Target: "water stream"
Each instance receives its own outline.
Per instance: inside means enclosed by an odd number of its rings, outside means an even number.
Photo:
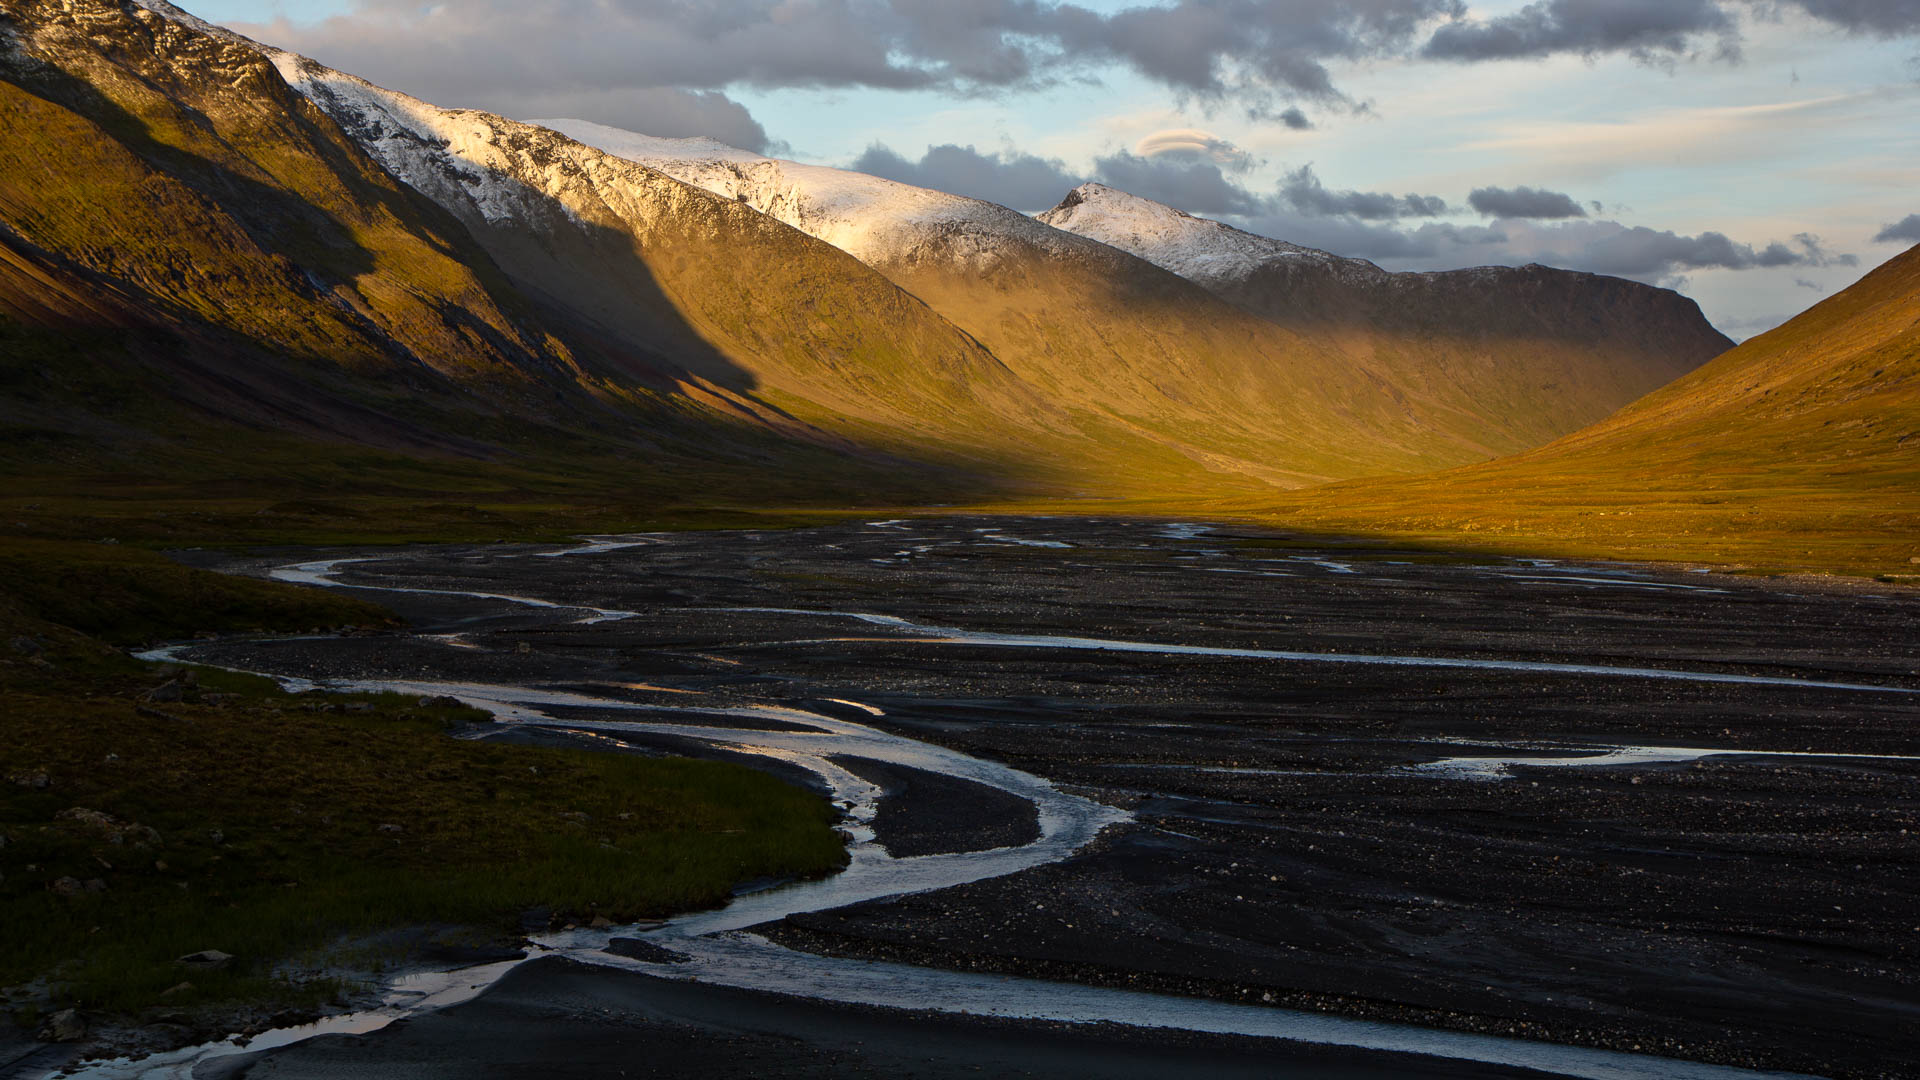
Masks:
[[[1593,1080],[1715,1080],[1736,1077],[1785,1076],[1627,1053],[1371,1022],[1258,1006],[819,956],[786,949],[746,929],[793,914],[975,882],[1066,859],[1105,829],[1131,820],[1127,812],[1060,790],[1040,776],[820,712],[777,706],[682,707],[642,704],[577,691],[518,685],[432,680],[313,680],[276,676],[293,690],[388,691],[425,696],[450,695],[496,715],[495,733],[530,726],[620,735],[667,734],[779,760],[812,771],[846,809],[850,864],[837,876],[741,895],[721,909],[690,913],[650,929],[572,930],[537,938],[535,956],[557,955],[666,978],[794,994],[827,1001],[993,1015],[1256,1036],[1524,1067]],[[991,850],[894,858],[875,840],[872,824],[882,791],[828,759],[839,754],[870,758],[988,785],[1034,803],[1041,835],[1031,843]],[[1078,649],[1307,662],[1412,665],[1911,693],[1896,687],[1645,668],[1453,658],[1316,653],[1119,641],[1054,635],[990,633],[931,626],[881,614],[778,609],[733,610],[854,619],[922,641],[1035,649]],[[141,1059],[95,1063],[68,1075],[114,1080],[135,1077],[184,1078],[209,1059],[286,1045],[319,1035],[368,1033],[400,1019],[469,1000],[523,960],[445,972],[415,973],[390,983],[378,1008],[260,1035],[243,1047],[225,1041]],[[364,560],[333,559],[274,570],[278,579],[322,586],[464,596],[544,609],[587,611],[587,623],[635,614],[498,593],[396,587],[339,581],[340,567]],[[1509,765],[1543,763],[1517,754],[1509,757],[1453,758],[1423,766],[1440,777],[1497,776]],[[650,963],[612,955],[604,950],[613,935],[643,936],[687,958],[683,963]],[[1690,757],[1647,757],[1658,748],[1601,748],[1598,755],[1567,754],[1553,764],[1609,764]],[[781,730],[702,723],[703,716],[777,722]],[[598,538],[571,553],[611,552],[629,545],[619,538]],[[182,645],[151,651],[146,660],[185,660],[196,646]],[[880,707],[850,699],[827,699],[878,718]],[[600,718],[556,717],[547,710],[589,708]],[[1666,753],[1697,756],[1725,752],[1675,748]],[[1193,527],[1167,526],[1169,534],[1190,539]]]

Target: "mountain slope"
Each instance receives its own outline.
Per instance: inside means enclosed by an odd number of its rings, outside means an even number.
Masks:
[[[468,123],[557,175],[584,195],[572,203],[534,191],[511,173],[457,161],[435,133],[407,146],[440,157],[457,198],[429,199],[431,172],[402,177],[287,80],[257,45],[165,6],[98,0],[0,4],[0,377],[0,458],[21,469],[132,468],[145,477],[277,473],[357,449],[516,463],[544,471],[537,483],[578,486],[573,476],[633,477],[602,494],[675,488],[712,496],[716,485],[793,494],[975,490],[1037,473],[1005,451],[1047,411],[980,346],[852,258],[749,210],[530,127]],[[419,483],[465,485],[437,468],[410,473]]]
[[[1697,367],[1733,345],[1706,322],[1693,300],[1632,281],[1533,265],[1422,273],[1390,273],[1369,262],[1258,236],[1095,183],[1081,186],[1038,219],[1053,226],[1113,245],[1190,280],[1237,306],[1304,334],[1325,336],[1354,357],[1374,361],[1416,396],[1481,418],[1502,453],[1525,449],[1587,425]]]
[[[1406,393],[1384,366],[1342,353],[1322,340],[1250,316],[1185,280],[1107,245],[1064,232],[1000,206],[839,170],[765,158],[703,139],[658,139],[578,120],[546,120],[541,124],[754,208],[849,252],[982,341],[1016,373],[1080,416],[1162,441],[1222,472],[1240,472],[1286,486],[1331,477],[1416,469],[1483,458],[1512,440],[1480,418],[1449,407],[1434,408]]]
[[[0,312],[27,325],[105,326],[170,332],[199,346],[175,350],[176,395],[223,412],[239,396],[264,403],[256,422],[347,435],[377,444],[412,441],[406,421],[379,411],[400,408],[423,388],[463,384],[476,409],[498,412],[561,376],[569,357],[523,324],[509,291],[460,229],[374,166],[331,124],[309,109],[255,56],[119,4],[70,3],[9,6],[0,75]],[[278,353],[278,363],[263,366],[250,348]]]
[[[1288,499],[1268,512],[1304,525],[1430,535],[1456,541],[1605,554],[1914,575],[1920,569],[1920,400],[1920,247],[1897,256],[1839,294],[1597,424],[1530,453],[1427,477],[1334,486]]]

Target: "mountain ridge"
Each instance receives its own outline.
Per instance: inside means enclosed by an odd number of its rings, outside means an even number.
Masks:
[[[1889,260],[1846,289],[1600,422],[1546,445],[1500,460],[1424,476],[1339,484],[1270,502],[1258,516],[1306,527],[1425,537],[1439,543],[1627,558],[1675,559],[1782,569],[1841,570],[1920,581],[1920,532],[1920,246]]]
[[[1191,280],[1245,311],[1302,333],[1323,335],[1356,360],[1379,362],[1413,393],[1471,416],[1508,437],[1496,447],[1504,454],[1522,450],[1588,425],[1731,348],[1733,343],[1708,324],[1693,301],[1667,289],[1616,278],[1531,264],[1521,267],[1485,266],[1455,270],[1390,272],[1370,262],[1253,234],[1092,182],[1077,188],[1039,220],[1119,247]]]

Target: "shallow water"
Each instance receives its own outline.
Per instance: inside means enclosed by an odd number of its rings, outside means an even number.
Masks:
[[[657,975],[862,1004],[911,1006],[948,1011],[1252,1035],[1531,1067],[1568,1076],[1703,1078],[1772,1075],[1651,1057],[1159,995],[824,957],[785,949],[744,929],[788,915],[983,880],[1068,858],[1108,826],[1129,821],[1128,813],[1060,790],[1042,778],[967,754],[808,709],[769,705],[683,707],[636,703],[576,690],[482,682],[427,679],[317,680],[277,675],[292,689],[384,690],[426,696],[450,695],[495,713],[503,731],[526,726],[620,735],[672,735],[778,760],[813,772],[846,809],[851,861],[846,871],[826,880],[793,884],[738,897],[725,908],[678,917],[646,935],[691,958],[687,964],[654,966],[601,952],[613,932],[574,931],[540,938],[544,952]],[[721,611],[862,621],[884,635],[865,639],[1028,650],[1082,650],[1293,663],[1445,668],[1732,684],[1879,694],[1915,694],[1905,687],[1651,667],[1457,657],[1237,648],[1063,635],[964,630],[877,612],[738,606]],[[1041,835],[1031,844],[983,851],[894,859],[873,838],[881,789],[828,760],[834,754],[871,758],[992,786],[1035,804]],[[1543,749],[1492,748],[1485,756],[1457,755],[1405,769],[1456,779],[1500,779],[1515,765],[1595,766],[1684,761],[1720,754],[1863,759],[1872,755],[1610,745]],[[247,1051],[287,1044],[319,1034],[374,1031],[396,1019],[467,1000],[514,965],[505,964],[396,980],[381,1008],[256,1038]],[[586,622],[632,617],[634,612],[569,604],[512,593],[386,586],[338,580],[342,568],[366,559],[335,559],[284,566],[272,576],[305,584],[465,597],[560,613],[587,612]],[[103,1063],[79,1076],[187,1076],[194,1062],[242,1050],[219,1044],[137,1062]],[[1539,563],[1524,574],[1584,584],[1673,587],[1594,571],[1563,575]],[[598,536],[578,547],[534,554],[538,557],[606,555],[653,541]],[[803,726],[799,732],[701,723],[702,716]],[[1164,538],[1189,542],[1210,531],[1205,525],[1159,525]],[[879,705],[846,697],[824,699],[874,717],[886,715]],[[183,660],[195,646],[154,650],[151,659]],[[555,707],[595,709],[595,719],[552,716]],[[997,530],[976,530],[984,543],[1024,543]],[[1350,564],[1298,557],[1333,573],[1354,573]],[[1201,766],[1206,771],[1280,775],[1287,771]],[[907,529],[905,520],[870,523],[875,529]],[[1037,540],[1027,546],[1064,548],[1066,542]]]
[[[858,612],[777,608],[724,609],[743,612],[852,619],[914,633],[917,641],[1016,648],[1081,650],[1322,663],[1470,669],[1648,679],[1920,695],[1920,690],[1894,686],[1643,667],[1447,657],[1321,652],[1218,647],[1119,640],[1062,635],[1020,634],[968,630],[924,624],[894,616]]]

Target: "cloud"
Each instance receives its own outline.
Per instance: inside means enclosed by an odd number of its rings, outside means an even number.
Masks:
[[[1436,196],[1412,194],[1397,196],[1388,193],[1351,190],[1333,191],[1326,188],[1314,173],[1311,164],[1286,172],[1280,187],[1280,199],[1300,214],[1311,216],[1345,215],[1367,220],[1389,220],[1404,217],[1433,217],[1447,212],[1445,200]]]
[[[908,160],[886,146],[874,143],[848,168],[900,182],[990,201],[1025,211],[1043,210],[1056,204],[1065,193],[1085,180],[1068,171],[1062,161],[1017,152],[985,154],[970,146],[945,145],[930,147],[919,161]]]
[[[1691,57],[1707,49],[1717,59],[1738,59],[1743,18],[1775,19],[1793,13],[1850,33],[1888,38],[1920,32],[1920,6],[1909,0],[1537,0],[1513,12],[1484,19],[1458,19],[1440,25],[1418,51],[1423,58],[1459,62],[1548,57],[1559,54],[1594,55],[1620,53],[1647,62]]]
[[[1872,238],[1875,243],[1920,243],[1920,213],[1910,215],[1898,222],[1886,225]]]
[[[1737,31],[1735,20],[1717,0],[1538,0],[1513,13],[1485,20],[1461,20],[1439,27],[1420,51],[1425,58],[1458,61],[1543,57],[1561,53],[1592,54],[1623,51],[1645,59],[1661,54],[1683,55],[1693,50],[1697,37],[1714,34],[1731,48]]]
[[[1214,148],[1214,155],[1199,150],[1205,139],[1158,137],[1206,133],[1164,132],[1141,141],[1154,155],[1122,150],[1096,159],[1091,176],[1071,169],[1062,161],[1016,151],[988,154],[973,148],[950,145],[930,147],[919,160],[911,160],[882,144],[873,144],[848,168],[897,181],[982,199],[1026,211],[1043,210],[1056,204],[1069,190],[1093,178],[1121,190],[1194,213],[1224,216],[1266,213],[1273,209],[1274,198],[1253,192],[1237,184],[1215,159],[1215,153],[1234,161],[1230,143]]]
[[[1501,252],[1509,237],[1502,227],[1428,222],[1412,227],[1363,220],[1349,216],[1307,216],[1277,205],[1264,214],[1231,218],[1230,223],[1247,231],[1335,253],[1342,256],[1426,268],[1453,268],[1502,261]]]
[[[1818,283],[1804,278],[1797,277],[1793,279],[1793,284],[1797,287],[1806,289],[1821,293],[1825,293],[1825,287]]]
[[[1192,213],[1207,215],[1242,215],[1263,213],[1270,209],[1271,199],[1250,191],[1234,182],[1212,161],[1178,157],[1147,157],[1124,151],[1096,159],[1095,177],[1112,187]]]
[[[1920,7],[1909,0],[1778,0],[1772,4],[1764,1],[1755,5],[1764,13],[1771,14],[1780,9],[1796,9],[1811,17],[1853,33],[1884,37],[1895,37],[1920,32]]]
[[[492,94],[488,110],[515,117],[564,117],[584,119],[619,128],[667,138],[706,136],[738,148],[759,152],[779,149],[747,108],[719,91],[696,91],[664,87],[602,92],[596,91],[529,93],[500,90]]]
[[[1152,133],[1137,141],[1133,154],[1146,158],[1167,156],[1192,161],[1209,161],[1231,172],[1244,173],[1260,164],[1251,154],[1229,141],[1202,130],[1192,129],[1170,129]]]
[[[1315,126],[1302,110],[1297,107],[1290,107],[1271,117],[1288,128],[1294,130],[1310,130]]]
[[[1796,235],[1794,246],[1775,241],[1758,248],[1734,241],[1715,230],[1693,235],[1605,222],[1587,234],[1569,233],[1579,243],[1566,253],[1574,268],[1627,277],[1656,278],[1682,271],[1710,269],[1745,270],[1765,268],[1847,266],[1857,265],[1857,256],[1828,254],[1817,238],[1805,233]]]
[[[1475,189],[1468,195],[1468,203],[1476,211],[1489,217],[1543,219],[1561,219],[1587,216],[1587,210],[1567,194],[1524,186],[1507,189],[1490,186]]]
[[[720,4],[679,0],[480,0],[427,4],[412,0],[358,0],[350,12],[309,24],[288,20],[240,25],[243,32],[446,105],[490,106],[507,86],[520,93],[585,95],[665,87],[718,90],[731,86],[926,89],[965,94],[1048,85],[1105,66],[1123,67],[1183,94],[1218,100],[1232,94],[1263,109],[1300,99],[1346,104],[1327,67],[1328,63],[1407,55],[1434,26],[1465,13],[1464,0],[1289,0],[1163,0],[1105,13],[1051,0],[729,0]],[[1306,116],[1295,109],[1277,114],[1292,127],[1304,127]]]
[[[1351,216],[1326,217],[1301,214],[1284,205],[1259,214],[1234,216],[1229,222],[1249,231],[1351,257],[1371,259],[1398,270],[1437,270],[1482,265],[1520,265],[1535,262],[1559,268],[1625,277],[1674,288],[1685,286],[1687,272],[1709,270],[1746,271],[1791,268],[1853,267],[1859,264],[1856,256],[1831,252],[1814,235],[1802,233],[1785,242],[1749,245],[1712,231],[1690,234],[1627,225],[1616,221],[1581,219],[1540,223],[1525,219],[1503,219],[1484,226],[1426,222],[1414,227],[1390,221],[1367,221]]]

